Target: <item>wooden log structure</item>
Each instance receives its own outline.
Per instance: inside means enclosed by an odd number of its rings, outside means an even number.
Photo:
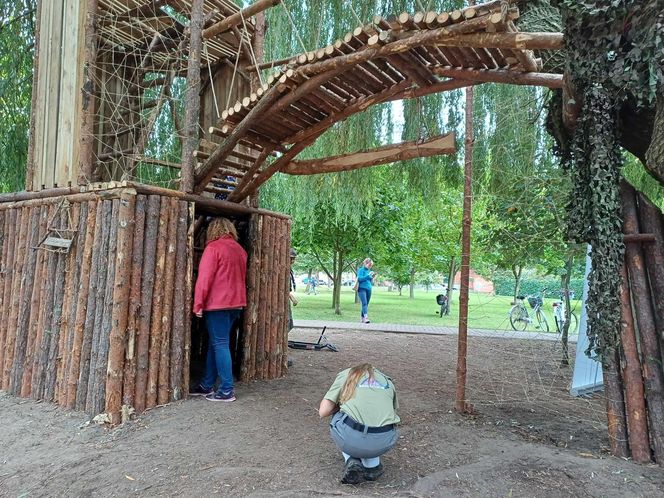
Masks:
[[[139,414],[149,408],[185,397],[189,387],[190,363],[194,210],[205,216],[224,216],[249,223],[249,239],[240,241],[249,249],[247,313],[240,332],[239,355],[241,380],[268,379],[284,375],[287,325],[288,248],[290,244],[290,219],[284,215],[212,199],[155,187],[124,183],[109,189],[75,188],[48,198],[46,191],[0,196],[0,388],[16,395],[51,401],[66,407],[80,409],[93,415],[105,413],[110,424],[121,423],[132,410]],[[68,228],[71,239],[61,241],[67,249],[42,244],[50,230]]]
[[[420,141],[405,142],[383,146],[371,150],[339,155],[326,158],[296,161],[292,161],[281,170],[282,173],[294,175],[308,175],[346,171],[411,159],[456,153],[455,136],[451,133]]]
[[[242,24],[243,20],[247,21],[250,17],[262,12],[271,7],[279,4],[282,0],[258,0],[244,9],[203,30],[203,38],[208,39],[229,30],[233,27]]]
[[[657,269],[646,266],[643,247],[636,243],[627,243],[625,251],[625,262],[630,285],[634,319],[638,332],[645,397],[647,403],[650,438],[653,454],[656,462],[664,467],[664,374],[661,363],[662,338],[657,329],[655,314],[657,296],[652,295],[651,279],[657,275]],[[625,234],[638,234],[643,223],[638,219],[644,210],[638,205],[635,189],[623,180],[621,187],[624,223],[623,229]]]

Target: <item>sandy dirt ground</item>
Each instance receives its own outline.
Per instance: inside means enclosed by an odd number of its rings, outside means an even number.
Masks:
[[[660,467],[638,465],[608,456],[602,398],[574,399],[567,394],[571,369],[559,368],[559,351],[549,343],[503,339],[472,339],[469,344],[468,397],[475,404],[476,415],[463,417],[452,412],[455,383],[456,338],[357,331],[330,331],[327,337],[341,352],[292,351],[294,365],[286,379],[237,385],[238,402],[227,404],[195,399],[152,410],[128,424],[112,429],[90,424],[86,415],[0,393],[0,497],[61,496],[339,496],[490,496],[519,497],[550,496],[643,497],[664,496],[664,473]],[[398,446],[383,458],[387,472],[378,481],[354,486],[339,484],[343,461],[330,439],[326,422],[319,419],[315,408],[337,371],[367,359],[394,378],[400,400],[402,422]],[[292,339],[315,340],[316,330],[295,330]]]

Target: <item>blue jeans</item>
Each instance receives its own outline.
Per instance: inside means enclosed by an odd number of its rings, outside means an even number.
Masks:
[[[372,290],[369,288],[358,288],[358,296],[361,302],[361,316],[366,317],[368,313],[368,307],[371,297]]]
[[[230,334],[234,323],[240,315],[241,310],[237,309],[230,310],[208,311],[204,312],[204,316],[209,337],[205,376],[201,382],[201,387],[206,388],[213,388],[216,382],[217,376],[221,377],[221,382],[218,393],[228,393],[234,390],[234,382],[232,368],[232,362],[229,345],[230,345]]]

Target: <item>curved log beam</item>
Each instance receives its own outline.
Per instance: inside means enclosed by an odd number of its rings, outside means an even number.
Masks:
[[[465,69],[446,67],[440,67],[438,68],[432,68],[432,72],[439,76],[475,81],[505,83],[519,85],[530,85],[541,86],[551,88],[563,88],[563,75],[559,74],[529,72],[524,73],[507,70],[495,69]]]
[[[204,30],[203,31],[203,38],[208,39],[229,30],[243,22],[243,19],[247,20],[252,16],[264,11],[273,6],[280,4],[282,0],[259,0],[248,7],[228,17]]]
[[[347,171],[412,159],[451,154],[456,152],[454,133],[440,135],[425,141],[411,141],[388,145],[365,151],[350,153],[326,158],[289,162],[280,172],[292,175],[309,175]]]

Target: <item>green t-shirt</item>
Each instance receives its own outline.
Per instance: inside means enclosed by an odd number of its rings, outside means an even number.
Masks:
[[[374,368],[374,379],[370,382],[366,374],[357,385],[354,395],[351,399],[340,405],[340,410],[348,415],[361,424],[373,427],[380,427],[390,424],[400,423],[400,419],[395,411],[398,407],[397,397],[394,385],[390,379],[378,370]],[[324,398],[337,404],[350,370],[350,368],[339,373]]]

